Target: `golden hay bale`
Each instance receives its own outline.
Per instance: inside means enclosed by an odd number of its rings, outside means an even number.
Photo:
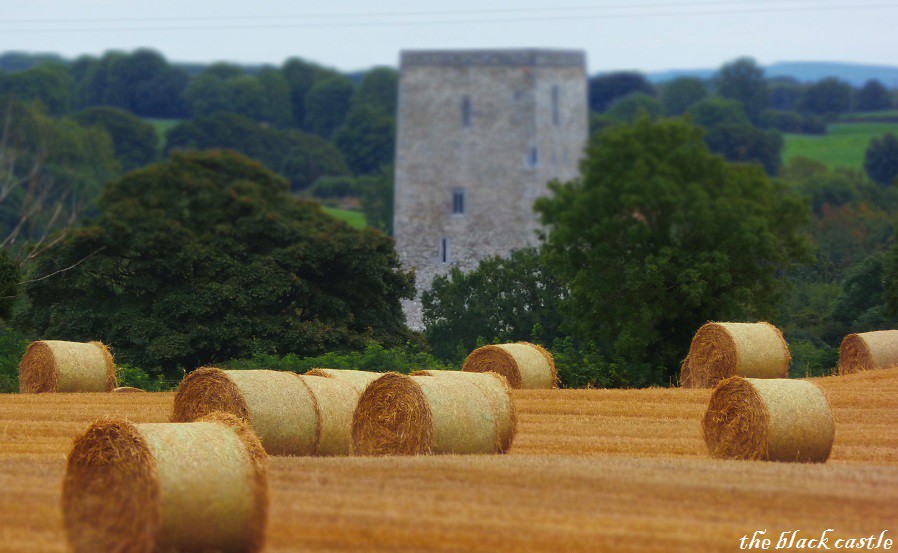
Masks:
[[[413,372],[411,376],[429,376],[449,380],[461,379],[477,386],[489,399],[497,420],[499,439],[499,452],[503,453],[509,450],[511,446],[516,433],[517,421],[515,406],[511,396],[510,388],[505,377],[495,372],[479,373],[450,370],[427,370]]]
[[[304,374],[310,376],[316,376],[336,379],[345,382],[356,390],[358,394],[363,393],[365,389],[369,384],[383,375],[385,373],[378,373],[367,371],[336,369],[318,368],[314,368]]]
[[[359,399],[359,393],[351,386],[345,382],[334,378],[307,375],[297,377],[304,381],[311,391],[316,401],[318,409],[320,436],[315,453],[320,456],[343,455],[349,455],[351,448],[351,436],[352,418]]]
[[[898,330],[886,330],[863,333],[850,334],[842,341],[839,352],[838,373],[844,375],[860,371],[898,367]]]
[[[450,380],[425,376],[406,376],[395,373],[387,373],[369,385],[361,397],[353,417],[352,434],[354,453],[365,455],[471,454],[484,454],[497,452],[500,445],[496,417],[489,399],[476,385],[460,379]]]
[[[825,462],[829,456],[834,440],[834,422],[829,402],[820,388],[813,383],[803,380],[777,379],[750,379],[735,376],[723,380],[714,391],[702,422],[705,441],[711,456],[716,458],[802,462]]]
[[[143,393],[146,391],[135,387],[130,387],[126,386],[124,387],[117,387],[112,390],[113,393]]]
[[[172,422],[188,422],[215,411],[227,412],[248,421],[268,453],[274,455],[313,455],[318,444],[320,432],[317,402],[305,382],[294,373],[268,370],[224,370],[206,367],[198,369],[184,378],[175,394]]]
[[[731,376],[740,376],[754,378],[787,378],[791,358],[785,341],[779,329],[768,323],[707,323],[700,328],[693,338],[688,355],[681,368],[681,387],[714,387],[722,380]]]
[[[557,371],[551,354],[540,346],[525,342],[507,344],[489,345],[478,348],[471,353],[464,362],[462,370],[466,372],[495,372],[505,377],[512,388],[539,389],[545,389],[557,387]]]
[[[20,392],[25,393],[64,392],[107,392],[113,390],[117,385],[116,369],[111,355],[107,347],[99,341],[85,343],[49,340],[32,342],[28,347],[19,365]]]
[[[267,456],[257,438],[246,425],[231,415],[213,413],[197,422],[135,424],[122,420],[107,419],[96,422],[76,440],[69,455],[63,485],[62,508],[69,541],[75,552],[232,551],[260,551],[263,545],[268,503],[267,474]]]

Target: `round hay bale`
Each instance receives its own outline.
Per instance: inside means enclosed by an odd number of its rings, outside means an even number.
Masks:
[[[731,376],[741,376],[751,378],[787,378],[791,358],[785,341],[779,329],[768,323],[707,323],[700,328],[693,338],[687,358],[681,369],[681,385],[685,387],[714,387],[722,380]]]
[[[320,436],[315,453],[321,456],[348,455],[351,450],[351,436],[352,418],[359,399],[359,393],[351,386],[344,381],[338,379],[318,376],[296,376],[305,382],[315,399],[318,407]]]
[[[485,454],[497,452],[499,448],[498,424],[490,400],[476,385],[460,379],[450,380],[425,376],[406,376],[395,373],[387,373],[369,385],[361,397],[353,417],[352,434],[354,453],[365,455],[473,454]]]
[[[803,380],[777,379],[749,379],[736,376],[723,380],[714,391],[702,422],[705,442],[712,457],[724,459],[762,460],[797,462],[825,462],[829,456],[834,440],[834,421],[829,403],[823,392],[813,383]]]
[[[545,389],[557,387],[557,371],[551,354],[540,346],[525,342],[482,346],[473,351],[466,359],[463,365],[462,372],[494,372],[505,377],[512,388]]]
[[[31,342],[19,365],[20,393],[68,392],[109,392],[117,386],[116,370],[111,353],[105,345],[97,341],[85,343],[49,340]]]
[[[172,422],[189,422],[212,412],[219,411],[230,413],[248,422],[269,454],[276,455],[313,455],[317,447],[320,433],[318,406],[314,397],[305,382],[294,373],[268,370],[224,370],[209,367],[196,370],[183,379],[175,395]]]
[[[497,420],[499,445],[498,452],[503,453],[507,452],[511,446],[516,433],[517,423],[515,406],[510,394],[510,388],[505,377],[495,372],[479,373],[450,370],[427,370],[413,372],[411,376],[429,376],[449,380],[461,379],[477,386],[489,399]]]
[[[62,509],[69,542],[75,552],[236,551],[256,552],[262,550],[268,503],[267,478],[267,457],[259,441],[246,425],[231,415],[217,413],[192,423],[133,424],[124,420],[107,419],[96,422],[76,440],[69,455],[63,484]]]
[[[344,382],[354,388],[358,394],[363,393],[365,389],[369,384],[383,375],[385,373],[379,373],[367,371],[336,369],[318,368],[313,368],[305,373],[305,375],[323,377],[336,379]]]
[[[878,369],[885,369],[898,366],[898,330],[886,330],[863,333],[850,334],[844,338],[840,346],[838,366],[838,371],[840,375],[850,374],[855,372]]]
[[[112,390],[113,393],[144,393],[147,391],[134,387],[129,387],[117,387]]]

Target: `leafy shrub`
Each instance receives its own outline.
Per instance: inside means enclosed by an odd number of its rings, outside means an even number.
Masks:
[[[169,391],[177,387],[178,382],[174,380],[167,380],[161,375],[152,375],[140,368],[127,364],[117,364],[118,386],[127,386],[139,388],[143,390],[152,392]]]
[[[29,341],[25,339],[15,331],[9,328],[3,328],[0,331],[0,393],[14,393],[18,392],[18,365],[27,348]]]
[[[221,365],[225,368],[236,369],[268,369],[303,373],[314,368],[325,368],[348,369],[375,372],[395,372],[406,374],[418,370],[444,370],[457,368],[439,361],[429,354],[419,351],[414,351],[411,347],[386,349],[376,343],[369,343],[363,351],[343,353],[329,352],[319,356],[301,358],[293,353],[283,356],[264,354],[255,354],[252,358],[233,360]]]
[[[792,357],[789,372],[791,378],[800,378],[818,376],[828,376],[834,373],[838,360],[838,348],[825,345],[819,346],[808,340],[794,340],[789,342],[789,350]]]

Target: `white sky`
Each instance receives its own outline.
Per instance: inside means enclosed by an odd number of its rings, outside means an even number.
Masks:
[[[765,65],[779,61],[840,61],[898,66],[898,0],[554,0],[456,0],[449,2],[399,0],[310,2],[281,0],[230,2],[203,0],[0,0],[0,51],[56,52],[70,58],[84,53],[99,54],[110,49],[154,48],[172,61],[203,62],[216,60],[278,64],[293,55],[346,71],[381,65],[397,65],[399,50],[421,48],[503,48],[542,47],[583,49],[587,52],[590,73],[618,69],[657,70],[679,68],[712,68],[745,54]]]

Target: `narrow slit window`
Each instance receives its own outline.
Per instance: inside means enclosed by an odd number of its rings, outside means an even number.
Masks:
[[[462,123],[463,127],[471,127],[471,102],[469,96],[464,96],[462,100],[461,107],[461,111]]]
[[[538,157],[538,153],[537,148],[534,146],[529,149],[527,158],[527,162],[529,167],[537,167],[539,162]]]
[[[455,189],[452,194],[452,215],[463,215],[465,212],[465,194],[463,189]]]
[[[552,121],[555,126],[560,126],[560,116],[559,99],[560,93],[558,85],[552,87],[551,93],[552,111]]]
[[[448,263],[450,259],[449,242],[448,238],[442,237],[440,244],[440,261],[443,263]]]

